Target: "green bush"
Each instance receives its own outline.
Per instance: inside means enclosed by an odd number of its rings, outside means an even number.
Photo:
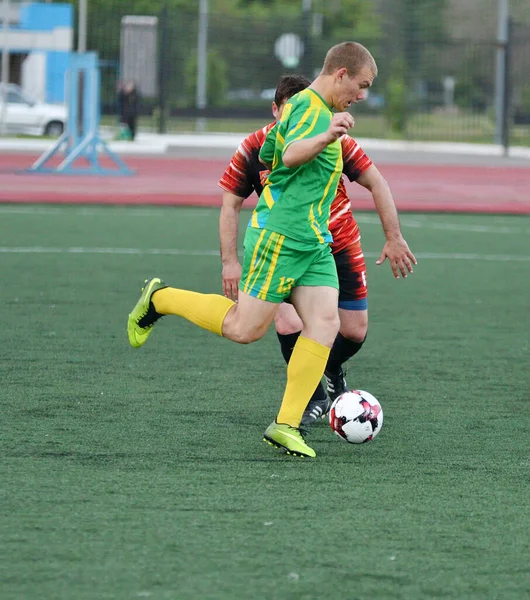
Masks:
[[[386,87],[384,111],[388,124],[393,132],[398,133],[403,133],[406,127],[407,105],[407,101],[406,94],[407,88],[403,72],[404,70],[402,61],[395,61],[392,68],[390,77],[387,80]]]
[[[530,115],[530,85],[524,85],[521,91],[521,98],[520,105],[521,111],[525,114]]]
[[[225,60],[221,57],[216,49],[209,49],[207,57],[207,104],[209,107],[225,105],[225,99],[228,87],[227,66]],[[184,86],[186,99],[189,106],[195,105],[197,86],[197,73],[198,63],[197,54],[195,51],[187,61],[185,72],[185,82]]]
[[[455,88],[455,104],[460,108],[480,112],[485,111],[491,101],[491,92],[488,88],[488,84],[479,78],[466,78],[457,80]]]

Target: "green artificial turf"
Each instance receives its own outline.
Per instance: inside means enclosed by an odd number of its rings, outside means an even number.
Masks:
[[[358,214],[368,266],[370,330],[364,349],[347,366],[349,385],[373,392],[384,408],[384,425],[376,441],[362,446],[347,445],[334,436],[324,420],[313,427],[308,440],[318,453],[316,460],[287,458],[261,441],[279,406],[286,373],[274,332],[251,346],[239,346],[170,316],[157,325],[146,347],[135,351],[128,346],[124,325],[145,277],[157,274],[173,285],[208,292],[220,291],[216,209],[11,206],[0,206],[1,305],[3,309],[0,352],[2,419],[0,434],[0,598],[4,600],[175,599],[182,600],[423,599],[432,598],[520,600],[530,595],[529,396],[530,219],[524,216],[402,215],[403,232],[420,263],[408,280],[393,280],[388,265],[374,266],[384,241],[375,214]]]

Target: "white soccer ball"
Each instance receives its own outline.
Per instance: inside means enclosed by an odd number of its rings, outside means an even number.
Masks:
[[[355,444],[361,444],[373,440],[382,428],[383,420],[383,410],[378,400],[371,394],[362,390],[352,390],[344,393],[335,399],[329,413],[329,420],[331,428],[338,437],[347,442]]]

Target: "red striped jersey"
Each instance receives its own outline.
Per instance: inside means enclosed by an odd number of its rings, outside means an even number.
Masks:
[[[255,191],[259,197],[263,190],[263,186],[269,174],[269,172],[259,160],[259,153],[267,134],[276,123],[274,122],[253,133],[243,140],[234,154],[228,167],[221,178],[218,184],[222,189],[242,198],[247,198]]]
[[[276,124],[273,122],[244,139],[234,154],[228,167],[218,183],[222,189],[243,198],[248,198],[254,191],[260,196],[269,172],[259,160],[259,152],[268,132]],[[333,253],[339,252],[351,243],[358,241],[360,237],[359,229],[352,213],[351,202],[347,194],[343,176],[340,177],[336,195],[331,206],[329,228],[333,238],[331,248]],[[370,167],[372,162],[353,138],[345,135],[341,138],[343,161],[343,172],[350,181],[354,181]]]

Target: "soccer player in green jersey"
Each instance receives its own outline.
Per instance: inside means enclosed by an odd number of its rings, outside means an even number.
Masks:
[[[324,375],[326,380],[327,394],[322,384],[318,385],[302,417],[301,425],[305,427],[314,423],[319,417],[327,415],[333,400],[348,389],[342,365],[360,350],[364,343],[368,326],[368,313],[366,267],[361,245],[361,236],[344,183],[345,177],[356,182],[370,191],[385,234],[386,242],[377,265],[388,259],[395,277],[407,275],[406,262],[417,263],[401,233],[398,215],[390,188],[379,171],[355,140],[347,134],[341,137],[343,161],[343,174],[330,210],[329,230],[333,238],[331,246],[339,280],[339,304],[340,330],[331,349]],[[238,147],[218,184],[223,191],[223,201],[219,221],[222,269],[222,286],[225,296],[237,300],[242,269],[237,253],[238,223],[243,202],[254,192],[260,197],[270,172],[259,161],[259,153],[268,133],[275,128],[289,99],[312,83],[301,75],[284,75],[279,81],[271,108],[275,120],[247,136]],[[283,302],[275,316],[275,326],[284,359],[288,363],[303,325],[291,303]]]
[[[353,126],[353,117],[344,110],[364,98],[377,73],[376,63],[367,49],[355,42],[345,42],[329,49],[321,72],[309,88],[295,95],[286,105],[276,131],[263,145],[260,158],[272,170],[246,232],[242,275],[237,303],[221,295],[205,294],[169,287],[158,278],[147,280],[141,296],[128,318],[128,337],[132,346],[139,347],[144,344],[155,322],[163,315],[178,315],[206,329],[239,343],[249,343],[263,337],[283,300],[289,298],[303,322],[303,330],[295,345],[287,370],[287,382],[281,406],[275,421],[266,429],[263,439],[293,455],[315,457],[315,451],[307,445],[299,428],[302,415],[314,390],[322,378],[330,350],[339,328],[337,271],[329,246],[331,239],[328,228],[330,208],[342,170],[341,136]]]

